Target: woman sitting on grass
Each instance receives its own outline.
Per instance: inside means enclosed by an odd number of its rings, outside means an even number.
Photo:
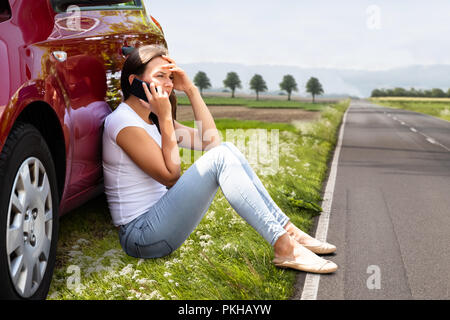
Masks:
[[[158,46],[144,46],[134,50],[125,61],[121,76],[121,85],[124,101],[106,118],[103,137],[103,163],[105,191],[113,222],[118,227],[121,246],[128,255],[139,258],[154,258],[166,256],[181,246],[198,224],[209,208],[219,187],[234,210],[250,224],[274,249],[274,265],[281,267],[287,267],[315,273],[329,273],[337,270],[337,265],[316,255],[334,252],[336,247],[311,237],[293,225],[272,199],[240,151],[231,143],[221,141],[213,119],[198,90],[183,70],[168,56],[165,48]],[[180,124],[174,118],[176,103],[174,89],[185,92],[191,103],[196,121],[201,121],[201,131]],[[180,176],[179,147],[193,149],[198,146],[207,151]],[[150,90],[143,85],[149,103],[131,94],[131,83],[135,77],[150,84]]]

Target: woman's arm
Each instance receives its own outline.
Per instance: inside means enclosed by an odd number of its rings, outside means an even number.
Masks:
[[[199,89],[193,85],[189,88],[185,92],[191,103],[194,114],[194,119],[198,122],[201,129],[201,142],[202,150],[208,150],[220,144],[221,140],[213,118],[203,99],[200,94]]]
[[[173,125],[170,102],[167,94],[160,86],[157,93],[155,85],[152,81],[149,91],[146,85],[142,84],[148,99],[152,106],[153,110],[157,114],[161,133],[161,148],[148,134],[143,128],[137,127],[126,127],[119,132],[116,138],[116,142],[141,169],[157,181],[169,187],[176,183],[181,173],[181,164],[175,131]]]
[[[170,127],[165,119],[164,121],[160,121],[160,125],[165,127],[161,130],[162,144],[162,149],[148,134],[143,128],[137,127],[126,127],[119,132],[116,138],[116,142],[125,152],[137,166],[154,179],[169,188],[176,183],[181,174],[178,148],[176,144],[175,138],[171,138],[170,132],[174,130],[170,119]]]
[[[211,114],[203,100],[197,88],[188,77],[185,71],[178,67],[173,59],[167,56],[161,56],[170,63],[166,66],[172,73],[174,77],[173,80],[173,88],[185,92],[191,103],[195,119],[201,128],[200,133],[197,129],[191,128],[177,124],[177,130],[181,128],[183,129],[180,135],[186,135],[186,131],[188,131],[191,137],[190,143],[193,150],[195,146],[200,145],[203,150],[207,150],[220,144],[221,142],[220,136],[215,125],[214,120]],[[184,145],[189,145],[189,143],[185,143]]]

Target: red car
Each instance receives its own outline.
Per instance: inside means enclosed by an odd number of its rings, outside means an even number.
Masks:
[[[103,192],[103,184],[101,154],[101,140],[103,119],[121,102],[120,83],[120,70],[129,50],[144,44],[159,44],[167,46],[159,23],[149,15],[141,1],[97,0],[1,0],[0,5],[0,256],[0,299],[41,299],[46,297],[53,273],[57,242],[59,216]]]

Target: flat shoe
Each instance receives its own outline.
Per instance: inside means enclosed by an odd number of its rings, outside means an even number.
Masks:
[[[302,244],[304,247],[317,254],[328,254],[332,253],[336,251],[336,246],[333,245],[326,242],[321,242],[321,244],[319,245],[308,245]]]
[[[315,263],[309,264],[304,264],[294,260],[283,258],[276,258],[272,261],[275,266],[283,268],[290,268],[302,271],[322,274],[335,272],[338,267],[334,262],[327,260],[322,259],[323,261]]]

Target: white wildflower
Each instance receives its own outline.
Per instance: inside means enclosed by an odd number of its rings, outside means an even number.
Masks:
[[[139,299],[142,295],[142,293],[137,291],[133,289],[129,290],[129,292],[134,296],[130,296],[126,298],[129,300],[136,298]]]
[[[138,282],[136,283],[143,285],[152,285],[157,283],[157,281],[156,280],[148,279],[139,279],[135,281]]]
[[[120,251],[115,249],[113,249],[106,251],[103,255],[103,257],[115,257],[119,252],[120,254]]]
[[[79,239],[75,242],[80,245],[87,244],[91,243],[87,240],[82,238]]]
[[[123,276],[128,275],[132,273],[134,271],[132,265],[133,264],[129,264],[123,268],[119,273],[122,277]]]
[[[58,299],[59,297],[59,293],[56,291],[54,292],[50,295],[47,297],[50,299]]]
[[[213,210],[209,210],[206,215],[206,218],[209,220],[213,220],[215,215],[215,211]]]
[[[133,280],[139,276],[142,272],[141,270],[135,270],[133,276],[132,274],[132,278]]]
[[[152,292],[148,295],[149,300],[150,299],[152,299],[157,298],[161,300],[162,298],[163,300],[163,298],[160,293],[156,290]]]
[[[113,283],[111,287],[112,290],[117,290],[115,289],[123,288],[123,286],[119,284],[115,283]]]
[[[234,246],[232,243],[227,243],[226,245],[222,247],[222,250],[224,251],[231,250],[235,250],[233,251],[237,252],[237,248],[235,244]]]
[[[68,255],[72,257],[76,257],[82,254],[82,253],[81,251],[77,251],[71,250],[72,251],[68,251]]]
[[[78,284],[74,289],[75,293],[81,295],[86,288],[83,284]]]
[[[167,294],[171,297],[169,298],[176,299],[178,298],[172,293],[170,292]]]
[[[231,243],[227,243],[226,245],[222,247],[222,250],[226,250],[231,248],[232,246],[232,244]]]

